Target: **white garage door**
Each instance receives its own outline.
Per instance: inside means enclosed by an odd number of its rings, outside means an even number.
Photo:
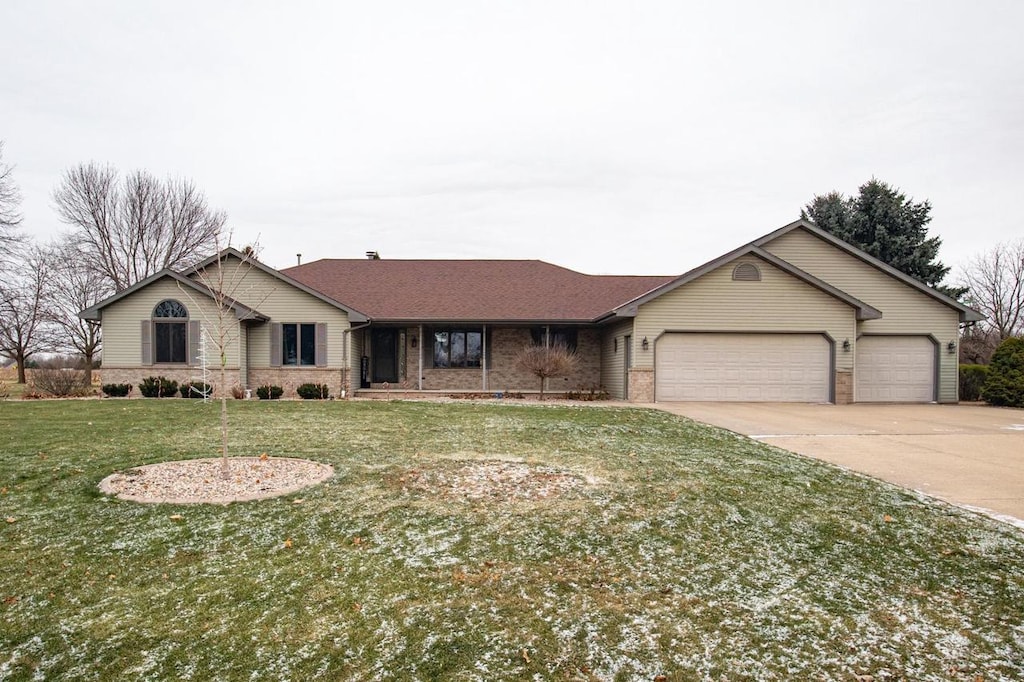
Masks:
[[[823,336],[812,334],[736,334],[714,333],[673,333],[662,336],[656,343],[656,400],[661,401],[761,401],[784,402],[828,402],[830,398],[830,345]]]
[[[857,339],[855,374],[855,402],[932,402],[935,398],[934,384],[935,378],[935,346],[929,338],[921,336],[864,336]]]

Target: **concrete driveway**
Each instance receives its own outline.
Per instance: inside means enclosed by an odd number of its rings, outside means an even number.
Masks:
[[[958,504],[978,507],[1024,521],[1024,410],[970,405],[827,405],[776,403],[659,403],[651,406],[737,432],[791,451],[811,456]]]

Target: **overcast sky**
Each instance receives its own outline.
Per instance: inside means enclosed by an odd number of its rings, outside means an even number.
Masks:
[[[933,205],[931,231],[943,238],[942,260],[951,265],[997,242],[1024,235],[1018,208],[1024,181],[1024,1],[831,2],[534,1],[187,2],[3,0],[0,4],[0,138],[23,193],[26,231],[45,239],[62,231],[49,197],[64,168],[89,161],[193,179],[213,206],[227,210],[236,246],[259,241],[263,261],[278,268],[323,257],[352,258],[377,249],[384,258],[538,258],[592,274],[678,274],[798,218],[800,208],[815,195],[837,190],[850,194],[873,176]]]

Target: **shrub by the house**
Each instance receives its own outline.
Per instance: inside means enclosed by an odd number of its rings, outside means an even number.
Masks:
[[[982,398],[987,402],[994,405],[1013,407],[1024,407],[1024,338],[1011,337],[1004,340],[995,351],[990,364],[988,377],[982,390]]]
[[[81,371],[67,368],[46,367],[33,370],[31,377],[32,391],[43,396],[58,397],[76,397],[90,394],[90,388],[85,379],[85,373]]]
[[[256,390],[257,397],[262,400],[272,400],[281,398],[284,392],[282,386],[272,385],[261,385]]]
[[[142,382],[138,385],[141,395],[148,398],[173,397],[178,393],[179,385],[177,381],[161,376],[151,377],[144,378]]]
[[[980,401],[982,389],[988,376],[989,368],[987,365],[972,364],[961,364],[959,368],[959,394],[960,400],[967,401]]]
[[[181,397],[198,399],[211,397],[213,389],[211,385],[201,381],[191,381],[181,385],[180,390]]]
[[[101,386],[103,393],[109,397],[124,397],[128,396],[132,389],[131,384],[125,383],[108,383]]]
[[[299,396],[304,399],[327,399],[329,396],[329,388],[326,384],[306,383],[299,386],[296,390]]]

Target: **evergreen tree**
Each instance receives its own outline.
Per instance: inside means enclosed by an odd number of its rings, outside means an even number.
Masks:
[[[817,196],[801,211],[801,217],[897,269],[953,298],[957,298],[966,292],[965,288],[945,287],[939,285],[951,269],[937,259],[942,240],[938,237],[929,237],[927,226],[931,219],[931,204],[927,201],[915,203],[898,190],[879,180],[873,179],[860,187],[857,196],[845,197],[839,191]]]

